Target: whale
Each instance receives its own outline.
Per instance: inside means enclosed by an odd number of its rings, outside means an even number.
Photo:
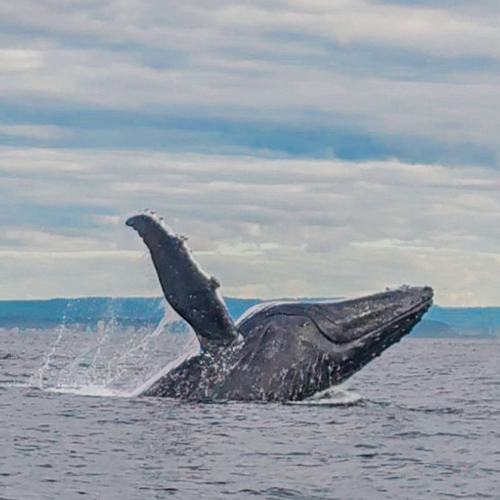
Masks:
[[[290,402],[304,400],[343,382],[408,334],[432,304],[434,290],[427,286],[405,286],[354,299],[317,301],[308,300],[264,302],[250,308],[236,322],[232,320],[221,294],[219,281],[202,270],[186,243],[187,238],[177,234],[154,212],[148,210],[134,215],[125,222],[137,232],[149,250],[164,296],[170,305],[193,329],[199,341],[199,352],[184,360],[146,387],[140,395],[194,401],[245,401]]]

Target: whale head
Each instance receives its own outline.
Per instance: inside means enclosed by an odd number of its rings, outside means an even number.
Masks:
[[[227,393],[233,399],[300,400],[341,383],[350,377],[411,331],[432,303],[433,291],[428,287],[404,287],[342,302],[322,301],[283,302],[257,305],[235,324],[246,339],[241,358],[219,393]]]
[[[363,297],[339,303],[335,309],[335,320],[332,328],[324,328],[320,331],[330,343],[330,347],[327,357],[330,364],[336,366],[335,383],[339,383],[345,380],[358,371],[370,361],[379,356],[389,347],[398,342],[412,330],[432,304],[433,296],[433,290],[429,287],[412,287],[407,286],[391,290],[367,297]]]

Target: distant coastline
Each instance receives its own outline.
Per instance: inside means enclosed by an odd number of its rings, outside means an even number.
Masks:
[[[97,328],[99,324],[112,322],[117,325],[139,327],[157,324],[163,316],[162,298],[119,298],[92,297],[88,298],[67,299],[63,298],[45,300],[0,300],[0,328],[9,329],[15,328],[24,329],[34,328],[39,329],[55,328],[62,325],[76,325],[87,328]],[[411,334],[414,337],[437,338],[500,338],[500,307],[447,308],[434,305]],[[235,319],[250,307],[263,301],[256,299],[245,299],[225,297],[231,316]]]

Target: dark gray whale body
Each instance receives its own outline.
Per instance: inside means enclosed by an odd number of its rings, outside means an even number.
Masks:
[[[178,236],[153,212],[146,212],[127,219],[127,224],[135,229],[149,248],[165,297],[176,312],[192,326],[201,344],[200,354],[190,358],[153,383],[141,394],[151,396],[177,398],[189,400],[292,401],[302,400],[345,380],[411,331],[432,303],[433,291],[428,287],[406,287],[352,300],[340,302],[278,302],[264,303],[251,308],[234,324],[218,291],[218,282],[203,272],[193,260],[183,238]]]

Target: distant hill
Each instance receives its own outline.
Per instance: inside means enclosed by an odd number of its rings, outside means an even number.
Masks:
[[[108,298],[92,297],[90,298],[62,299],[13,301],[0,301],[0,327],[7,328],[17,327],[22,328],[48,328],[61,325],[80,324],[94,325],[99,321],[114,321],[119,324],[126,325],[130,324],[139,325],[159,322],[164,315],[163,298]],[[262,301],[256,299],[225,298],[231,315],[235,319],[250,307]]]
[[[136,325],[157,324],[164,315],[162,298],[91,298],[14,301],[0,301],[0,328],[52,328],[63,324],[67,325],[78,324],[94,326],[102,319],[106,322],[113,321],[121,325]],[[476,308],[444,308],[434,305],[411,334],[416,337],[430,337],[434,338],[455,337],[469,338],[473,337],[490,338],[500,336],[500,307]],[[236,319],[249,308],[261,302],[259,299],[225,298],[231,316]]]
[[[449,325],[438,321],[428,320],[422,320],[413,330],[411,334],[413,337],[434,338],[444,338],[455,337],[459,336],[459,333]]]
[[[10,327],[14,326],[39,328],[57,326],[63,324],[87,323],[92,324],[100,320],[116,320],[121,323],[146,323],[159,321],[163,314],[160,306],[161,298],[99,298],[93,297],[91,298],[12,301],[0,301],[0,327]]]
[[[423,337],[458,337],[469,338],[473,337],[486,338],[493,338],[500,337],[500,307],[470,308],[444,308],[437,306],[432,306],[424,318],[415,328],[411,335]]]

